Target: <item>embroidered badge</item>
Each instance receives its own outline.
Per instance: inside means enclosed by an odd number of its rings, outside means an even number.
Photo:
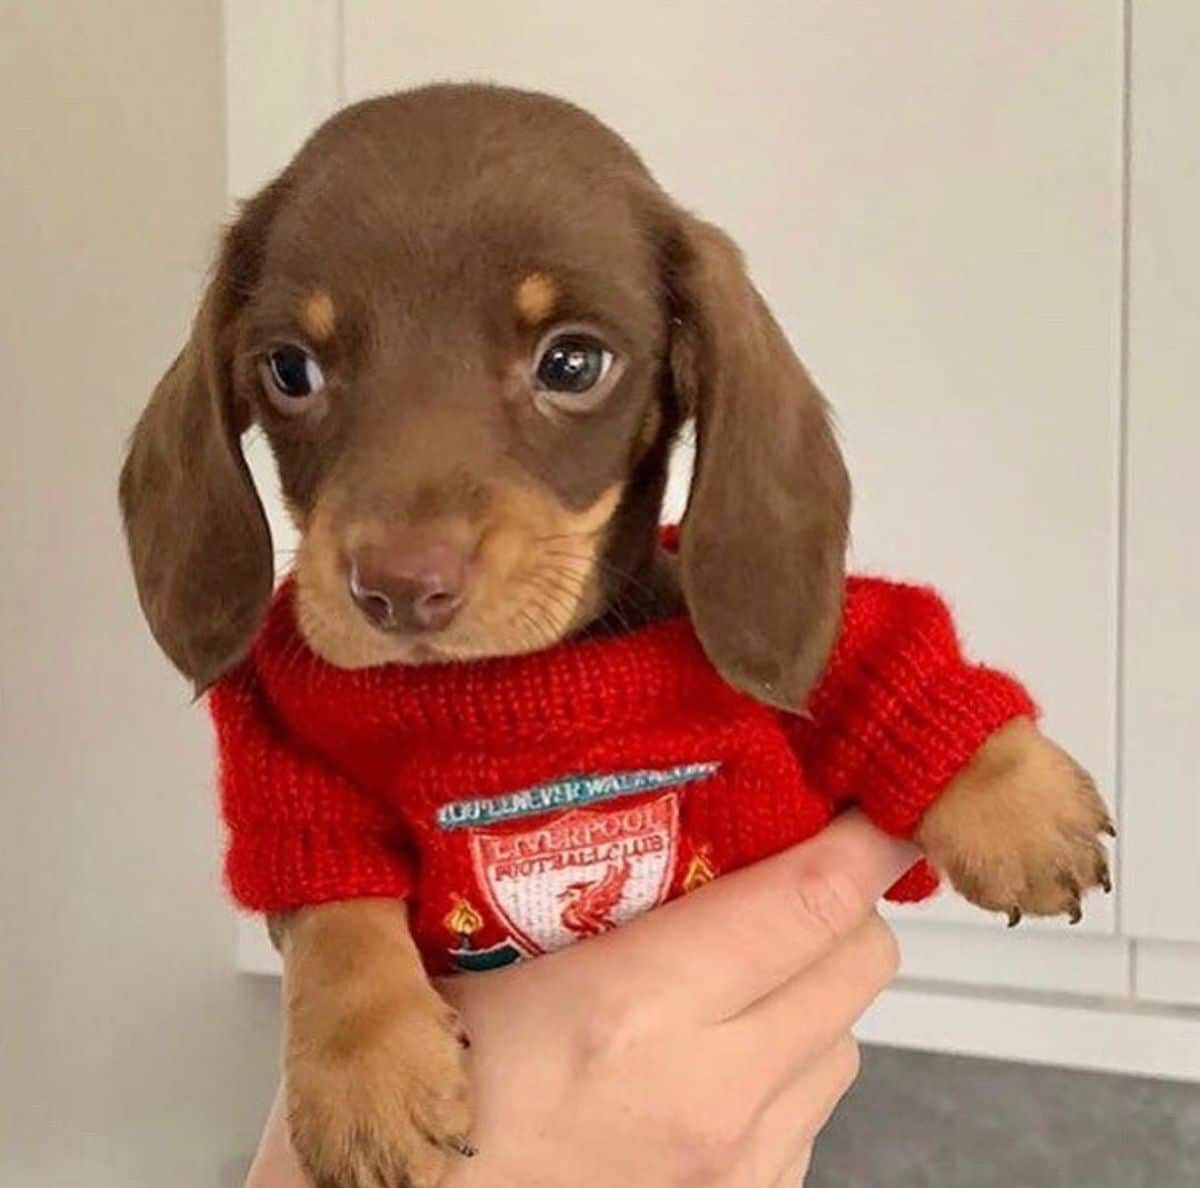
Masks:
[[[469,947],[472,936],[483,927],[484,919],[467,898],[461,895],[453,895],[451,908],[443,918],[443,925],[458,938],[460,945]]]
[[[712,862],[710,849],[706,844],[695,849],[686,869],[682,884],[682,888],[685,893],[689,893],[710,882],[716,878],[717,872]]]
[[[469,835],[473,866],[495,912],[520,948],[533,956],[558,949],[580,937],[598,935],[665,901],[674,868],[678,828],[678,798],[674,790],[636,805],[574,809],[541,826],[521,831],[476,828]]]
[[[700,762],[659,769],[639,770],[602,775],[577,776],[498,796],[457,801],[441,806],[436,815],[437,824],[444,830],[477,827],[644,793],[662,788],[674,787],[708,778],[721,766],[715,762]]]
[[[450,950],[449,955],[456,969],[462,972],[482,972],[502,968],[526,957],[525,953],[513,943],[510,938],[485,948],[473,948]]]
[[[473,937],[484,925],[483,917],[463,895],[453,895],[452,900],[453,905],[443,918],[443,926],[457,938],[457,947],[450,949],[448,954],[455,967],[465,972],[478,972],[507,965],[525,956],[510,938],[490,946],[479,949],[473,942]]]

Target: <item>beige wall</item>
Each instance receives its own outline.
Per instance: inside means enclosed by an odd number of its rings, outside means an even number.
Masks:
[[[205,1187],[234,1183],[269,1095],[275,1052],[275,987],[234,974],[234,927],[219,887],[219,843],[212,800],[207,722],[149,642],[135,605],[115,513],[114,488],[123,439],[156,378],[180,344],[224,204],[221,26],[219,1],[0,0],[0,556],[0,1144],[0,1186]]]

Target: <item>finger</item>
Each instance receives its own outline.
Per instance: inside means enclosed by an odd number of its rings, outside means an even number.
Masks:
[[[805,1147],[801,1154],[785,1171],[777,1180],[774,1188],[804,1188],[811,1160],[812,1148],[811,1144]]]
[[[898,971],[899,951],[893,932],[873,913],[855,932],[812,967],[720,1027],[722,1041],[732,1045],[725,1057],[731,1067],[741,1067],[752,1061],[756,1080],[770,1092],[774,1086],[788,1083],[816,1053],[823,1052],[848,1031]]]
[[[800,1188],[807,1169],[813,1143],[857,1077],[860,1065],[859,1049],[852,1036],[845,1034],[777,1095],[763,1112],[758,1129],[759,1148],[781,1168],[774,1183],[776,1188]]]
[[[623,968],[625,992],[649,1002],[657,998],[664,1009],[706,1020],[728,1019],[804,970],[862,923],[884,891],[918,859],[916,848],[881,833],[856,812],[844,814],[811,840],[709,884],[585,946],[605,969]],[[623,960],[610,962],[605,953],[620,948]]]
[[[289,1137],[285,1117],[284,1095],[281,1088],[275,1099],[257,1151],[245,1181],[244,1188],[302,1188],[308,1182]]]

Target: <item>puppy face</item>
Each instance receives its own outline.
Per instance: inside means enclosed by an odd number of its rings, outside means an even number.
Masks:
[[[667,343],[655,246],[630,185],[606,182],[603,173],[637,168],[624,146],[599,134],[580,139],[550,120],[538,135],[525,132],[503,106],[486,121],[467,103],[359,109],[324,131],[300,155],[265,239],[257,284],[236,319],[234,391],[272,441],[287,502],[303,535],[296,569],[300,626],[315,650],[341,667],[461,659],[541,648],[594,618],[611,592],[600,578],[609,529],[639,465],[667,427],[657,397]],[[589,158],[598,139],[606,152]]]
[[[242,430],[257,421],[272,443],[286,500],[303,538],[296,566],[299,625],[315,651],[340,667],[457,660],[540,649],[584,627],[646,587],[670,444],[684,418],[698,418],[698,466],[681,545],[682,586],[703,642],[728,678],[768,700],[792,700],[823,662],[838,619],[848,491],[822,402],[746,277],[737,251],[721,233],[683,213],[665,196],[621,139],[579,109],[547,97],[485,87],[438,87],[368,102],[341,113],[316,133],[284,173],[249,204],[229,234],[190,342],[158,388],[136,432],[122,480],[122,500],[141,601],[163,649],[200,685],[214,679],[245,652],[273,583],[269,538],[238,447]]]

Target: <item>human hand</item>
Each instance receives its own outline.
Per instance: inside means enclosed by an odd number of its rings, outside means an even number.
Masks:
[[[707,1188],[796,1188],[806,1172],[813,1139],[855,1077],[859,1060],[850,1027],[895,973],[898,952],[890,932],[874,912],[875,901],[918,856],[912,847],[885,837],[854,813],[837,820],[817,838],[704,887],[600,938],[504,971],[449,979],[440,988],[464,1016],[473,1039],[471,1058],[475,1094],[477,1158],[456,1160],[443,1188],[612,1188],[664,1188],[700,1184]],[[291,1152],[278,1102],[246,1188],[299,1188],[306,1183]]]

